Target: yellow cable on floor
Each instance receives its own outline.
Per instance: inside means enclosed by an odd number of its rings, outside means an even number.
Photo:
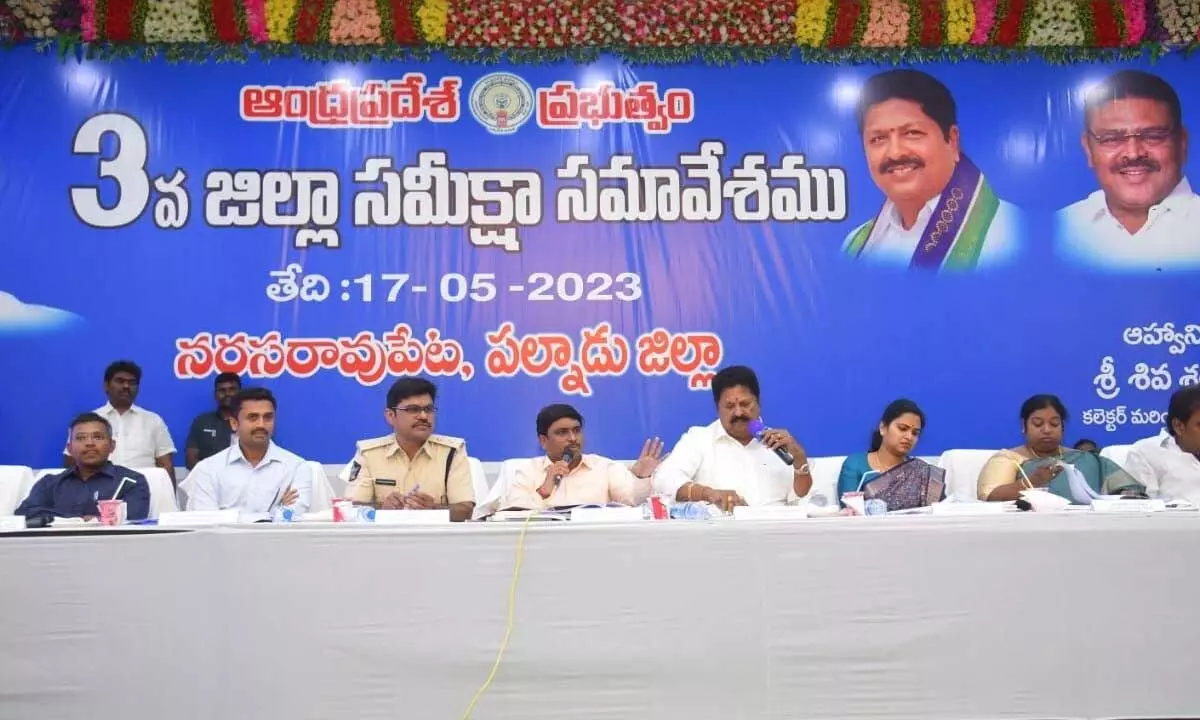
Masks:
[[[484,693],[493,681],[497,673],[508,645],[515,623],[516,593],[523,559],[525,538],[530,523],[536,512],[530,512],[523,524],[518,538],[514,570],[509,591],[507,625],[493,665],[485,681],[475,694],[461,719],[470,720],[473,711]]]

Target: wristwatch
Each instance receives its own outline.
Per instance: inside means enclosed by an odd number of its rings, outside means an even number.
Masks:
[[[803,475],[811,475],[809,463],[806,462],[794,469],[794,474]]]

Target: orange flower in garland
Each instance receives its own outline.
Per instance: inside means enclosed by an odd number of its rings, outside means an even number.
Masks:
[[[378,44],[382,42],[381,27],[381,20],[375,0],[336,0],[330,20],[329,41],[335,44]]]
[[[867,17],[867,25],[861,40],[862,45],[870,47],[902,47],[906,45],[909,36],[910,10],[906,0],[871,0]]]

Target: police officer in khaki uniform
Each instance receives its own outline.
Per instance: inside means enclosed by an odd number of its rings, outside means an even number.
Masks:
[[[388,391],[385,417],[394,432],[384,437],[358,441],[355,458],[349,467],[347,495],[356,503],[384,509],[449,509],[452,521],[462,521],[471,518],[475,500],[464,439],[433,434],[436,412],[436,386],[426,379],[402,378],[394,383]]]

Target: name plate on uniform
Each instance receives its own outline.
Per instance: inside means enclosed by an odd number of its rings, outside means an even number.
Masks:
[[[645,519],[642,506],[633,506],[631,507],[579,507],[571,509],[570,518],[572,523],[616,523],[639,522]]]
[[[168,512],[161,513],[158,518],[158,527],[198,527],[235,524],[239,521],[239,510],[233,509],[216,511],[190,511]]]
[[[1138,513],[1161,512],[1166,510],[1165,500],[1159,499],[1103,499],[1097,498],[1092,501],[1093,511],[1107,513]]]
[[[374,524],[381,525],[431,525],[446,524],[450,522],[450,513],[448,509],[413,510],[409,509],[401,510],[376,510]]]
[[[22,531],[26,529],[26,516],[8,515],[10,516],[0,516],[0,532],[7,532]]]
[[[808,508],[801,505],[768,505],[766,506],[734,506],[733,511],[733,517],[738,520],[796,520],[808,518]]]

